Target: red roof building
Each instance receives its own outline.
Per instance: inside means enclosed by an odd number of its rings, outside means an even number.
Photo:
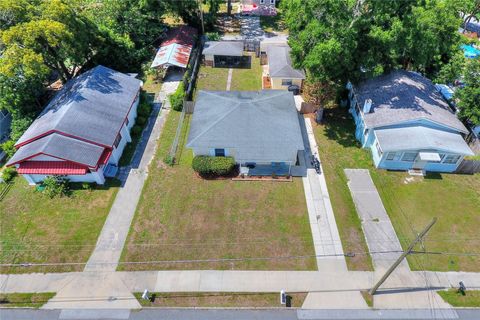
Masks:
[[[153,62],[151,66],[152,68],[161,67],[167,68],[171,66],[175,66],[183,68],[187,67],[193,47],[197,38],[198,34],[197,30],[189,26],[181,26],[181,27],[170,29],[167,33],[166,37],[160,46]]]

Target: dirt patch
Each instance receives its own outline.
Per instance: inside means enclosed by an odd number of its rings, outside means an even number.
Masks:
[[[267,308],[276,307],[281,308],[286,306],[280,303],[280,298],[279,293],[167,293],[155,293],[151,294],[152,298],[150,301],[141,298],[141,293],[134,293],[142,306],[155,307],[209,307],[254,308]],[[287,294],[291,307],[301,307],[306,297],[307,293],[292,293]]]

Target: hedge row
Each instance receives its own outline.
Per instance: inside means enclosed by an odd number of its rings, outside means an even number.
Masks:
[[[202,175],[215,175],[219,176],[223,175],[227,175],[232,172],[235,166],[235,160],[231,157],[223,157],[201,156],[195,156],[192,162],[192,168],[198,173]]]
[[[183,101],[185,97],[185,91],[183,83],[181,81],[177,89],[174,93],[169,96],[170,103],[173,110],[177,111],[181,111],[183,107]]]

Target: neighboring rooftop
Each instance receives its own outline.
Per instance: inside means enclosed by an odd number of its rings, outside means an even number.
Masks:
[[[375,130],[375,134],[381,146],[383,152],[405,150],[440,150],[457,154],[469,155],[473,155],[473,153],[466,143],[461,135],[457,133],[453,133],[420,126],[414,127],[407,127]]]
[[[202,54],[207,55],[232,56],[243,56],[243,41],[207,41],[204,46]]]
[[[416,73],[403,70],[397,70],[387,74],[376,77],[363,82],[353,87],[360,109],[362,109],[365,102],[368,98],[372,100],[372,105],[371,112],[363,115],[367,127],[372,128],[397,124],[408,121],[425,119],[448,127],[454,130],[464,133],[468,133],[468,131],[436,89],[430,80]]]
[[[269,161],[291,157],[291,149],[303,150],[304,148],[298,117],[292,92],[282,90],[264,90],[262,91],[199,91],[196,100],[187,146],[200,148],[205,147],[234,148],[242,151],[242,158]]]
[[[290,56],[291,48],[285,45],[269,45],[266,49],[268,59],[269,73],[271,77],[286,78],[301,79],[305,79],[305,75],[304,70],[296,69],[292,66],[292,62]]]
[[[48,133],[55,132],[89,141],[101,145],[109,147],[113,146],[115,140],[140,89],[141,81],[135,78],[102,66],[98,66],[67,82],[16,143],[17,147]]]
[[[163,42],[162,42],[151,66],[153,68],[160,66],[176,66],[185,68],[188,64],[193,46],[194,46],[197,35],[197,29],[185,25],[176,28],[170,29],[167,33]]]

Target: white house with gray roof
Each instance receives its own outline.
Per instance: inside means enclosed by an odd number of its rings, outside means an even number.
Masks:
[[[292,92],[279,90],[265,90],[261,91],[199,91],[196,99],[187,146],[192,149],[195,155],[224,156],[232,156],[241,168],[241,172],[251,175],[268,175],[274,173],[278,175],[289,174],[291,166],[296,165],[298,152],[304,149],[299,120]]]
[[[15,166],[20,174],[32,185],[41,182],[48,176],[54,175],[63,176],[73,182],[95,182],[102,185],[105,181],[104,170],[108,164],[117,164],[127,143],[131,141],[130,130],[134,124],[137,113],[141,81],[133,77],[102,66],[98,66],[67,82],[16,143],[17,153],[8,161],[7,166]]]
[[[362,147],[371,149],[373,160],[376,167],[391,170],[415,170],[441,172],[454,172],[465,156],[474,155],[464,139],[464,135],[468,134],[468,130],[457,117],[430,80],[416,73],[403,70],[397,70],[388,74],[379,76],[363,82],[357,85],[348,84],[350,105],[350,112],[353,116],[356,126],[356,138],[361,142]]]
[[[286,44],[272,44],[264,46],[267,59],[267,67],[264,71],[264,80],[262,81],[264,89],[287,90],[293,85],[298,87],[301,91],[305,77],[305,72],[300,69],[294,68],[291,59],[290,54],[291,48]]]

